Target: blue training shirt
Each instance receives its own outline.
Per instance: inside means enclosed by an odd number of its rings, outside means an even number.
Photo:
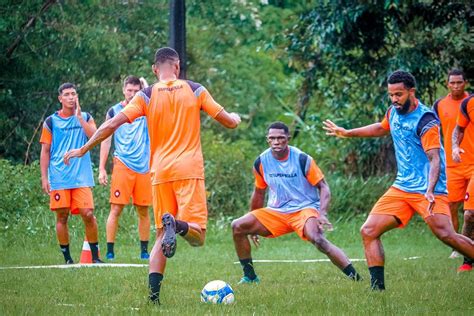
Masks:
[[[82,147],[88,140],[84,130],[76,116],[71,116],[67,118],[61,117],[57,111],[47,118],[42,126],[52,134],[52,141],[50,149],[50,161],[48,171],[48,179],[52,190],[69,189],[94,186],[94,182],[90,154],[88,151],[83,157],[70,160],[69,166],[64,163],[63,156],[68,151]],[[87,122],[92,119],[91,115],[86,112],[82,112],[83,119]]]
[[[120,126],[114,133],[114,142],[115,148],[114,155],[130,169],[135,172],[143,174],[149,172],[150,168],[150,144],[147,121],[145,116],[136,118],[132,123],[126,123]],[[107,114],[108,119],[113,117],[123,110],[124,106],[120,102],[110,108]]]
[[[405,192],[425,194],[428,186],[429,172],[430,167],[428,158],[422,146],[421,138],[425,132],[435,125],[439,126],[440,122],[434,112],[420,102],[414,111],[401,116],[393,107],[389,114],[389,118],[390,130],[394,145],[398,169],[396,179],[393,186]],[[440,171],[439,178],[434,190],[435,194],[447,195],[446,176],[446,170],[445,154],[443,146],[440,140]]]

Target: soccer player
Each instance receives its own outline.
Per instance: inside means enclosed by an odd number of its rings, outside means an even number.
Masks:
[[[250,212],[232,222],[233,237],[237,255],[243,268],[244,275],[238,284],[253,283],[259,283],[259,278],[255,273],[251,255],[251,247],[248,237],[250,235],[255,245],[259,245],[258,236],[273,238],[289,233],[294,232],[302,239],[312,243],[349,277],[358,281],[360,277],[343,251],[328,241],[324,235],[324,227],[333,228],[327,217],[327,213],[331,196],[329,188],[320,169],[312,158],[297,148],[288,145],[290,137],[288,128],[283,122],[274,122],[267,129],[267,143],[271,147],[258,156],[254,164],[255,187],[250,202]],[[264,207],[265,195],[268,187],[270,190],[267,207]]]
[[[466,169],[467,177],[470,177],[469,184],[466,190],[466,193],[464,201],[464,223],[462,231],[463,234],[472,240],[474,239],[474,164],[474,146],[474,95],[472,95],[462,101],[457,120],[457,124],[454,130],[452,138],[452,158],[457,163],[470,162],[472,167],[467,170]],[[473,258],[465,256],[463,264],[458,269],[459,272],[470,271],[472,270]]]
[[[129,123],[142,116],[146,116],[150,138],[153,204],[157,233],[157,238],[151,253],[149,273],[150,301],[159,304],[159,295],[167,258],[173,257],[176,249],[176,234],[181,235],[191,246],[203,246],[205,238],[207,221],[207,210],[204,180],[204,168],[200,136],[200,111],[202,110],[227,128],[236,128],[241,121],[237,113],[229,113],[215,101],[205,87],[192,81],[178,79],[180,69],[179,56],[174,49],[166,47],[157,50],[152,69],[158,79],[157,83],[137,93],[124,110],[103,124],[85,145],[79,149],[68,152],[64,157],[65,163],[69,163],[71,158],[82,156],[96,145],[108,137],[122,124]]]
[[[474,170],[474,139],[473,126],[468,126],[461,147],[466,149],[468,153],[465,159],[459,163],[454,162],[452,158],[452,136],[461,103],[469,94],[464,90],[467,82],[464,74],[461,70],[453,69],[448,73],[447,84],[450,93],[447,96],[436,101],[433,106],[433,110],[439,117],[443,134],[444,147],[446,151],[446,168],[448,195],[451,217],[455,231],[458,231],[459,226],[458,215],[458,208],[464,199],[471,175]],[[454,250],[449,258],[455,258],[460,255]]]
[[[70,213],[75,215],[80,214],[85,225],[85,233],[90,246],[94,263],[102,263],[98,255],[98,235],[96,219],[93,213],[94,206],[91,188],[94,184],[90,155],[90,153],[66,166],[63,160],[63,156],[67,151],[81,147],[96,130],[95,122],[89,113],[81,111],[77,91],[75,85],[71,83],[63,83],[58,90],[59,94],[58,99],[62,106],[60,110],[45,119],[40,140],[42,145],[40,161],[42,188],[44,192],[50,196],[50,209],[56,213],[56,230],[58,241],[66,263],[70,264],[75,263],[70,255],[69,244],[68,219]]]
[[[443,242],[469,258],[474,257],[474,242],[465,236],[455,233],[452,224],[447,195],[444,150],[440,140],[439,121],[434,113],[420,102],[415,96],[416,86],[415,78],[410,73],[399,70],[392,73],[388,78],[388,95],[392,104],[387,111],[383,121],[362,127],[348,130],[338,126],[328,119],[323,123],[328,135],[340,137],[381,137],[390,133],[393,140],[398,170],[396,178],[391,188],[378,200],[361,229],[361,233],[365,250],[365,254],[371,277],[371,288],[377,290],[385,290],[384,271],[384,254],[381,237],[384,233],[397,227],[405,227],[415,212],[421,215],[436,237]]]
[[[106,258],[112,261],[115,257],[114,246],[120,216],[123,209],[129,202],[131,196],[138,215],[138,230],[140,241],[140,259],[149,259],[148,248],[150,229],[150,221],[148,207],[152,204],[151,179],[149,171],[150,149],[147,122],[145,117],[141,117],[130,123],[126,123],[116,130],[113,135],[115,148],[114,153],[112,179],[110,194],[110,201],[111,207],[106,226],[107,244],[107,251]],[[124,80],[122,91],[125,99],[110,108],[106,115],[106,121],[117,115],[130,102],[137,92],[143,88],[140,79],[134,76],[129,76]],[[106,166],[112,140],[112,136],[102,142],[100,150],[99,177],[100,184],[107,185],[108,181]]]

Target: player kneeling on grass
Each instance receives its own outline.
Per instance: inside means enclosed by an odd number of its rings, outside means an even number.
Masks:
[[[324,227],[332,230],[332,225],[326,217],[330,199],[330,190],[321,171],[312,158],[298,149],[288,145],[289,137],[289,129],[284,123],[276,122],[270,125],[267,130],[267,141],[270,147],[259,156],[254,163],[255,187],[251,200],[251,212],[237,219],[232,222],[233,237],[236,251],[244,271],[244,276],[239,283],[258,283],[259,279],[254,270],[251,255],[251,248],[248,236],[250,235],[255,245],[259,245],[258,236],[273,238],[295,231],[303,240],[307,240],[316,246],[318,250],[327,255],[330,260],[349,277],[354,280],[360,280],[360,277],[343,251],[328,241],[324,235]],[[271,189],[267,207],[263,207],[267,187]]]

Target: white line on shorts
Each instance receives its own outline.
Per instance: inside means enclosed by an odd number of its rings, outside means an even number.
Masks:
[[[58,269],[81,268],[90,268],[97,267],[104,268],[108,267],[117,268],[126,268],[130,267],[137,268],[148,267],[148,264],[122,264],[102,263],[100,264],[70,264],[56,265],[34,266],[14,266],[0,267],[0,270],[11,269]]]

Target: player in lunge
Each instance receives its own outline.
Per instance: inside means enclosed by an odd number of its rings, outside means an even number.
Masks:
[[[238,284],[251,283],[258,283],[259,279],[255,272],[251,255],[251,247],[248,237],[252,238],[256,246],[260,245],[258,236],[275,238],[288,233],[295,232],[301,239],[311,242],[316,248],[327,256],[345,275],[354,280],[360,280],[360,276],[342,250],[331,243],[324,235],[324,228],[332,229],[332,225],[327,218],[327,213],[331,197],[329,187],[314,159],[297,148],[287,145],[290,137],[288,128],[283,122],[274,122],[267,129],[267,143],[271,147],[258,156],[254,164],[255,187],[250,203],[250,212],[232,222],[233,238],[237,254],[243,269],[244,275]],[[268,188],[269,193],[268,204],[264,207],[265,195]]]

